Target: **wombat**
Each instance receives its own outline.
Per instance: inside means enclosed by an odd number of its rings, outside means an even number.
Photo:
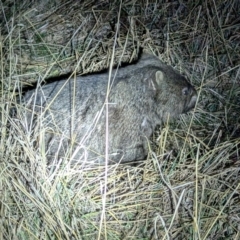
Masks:
[[[67,80],[67,79],[51,83],[27,92],[24,97],[24,101],[27,111],[28,109],[27,118],[33,131],[38,123],[45,127],[45,135],[44,142],[47,156],[49,160],[56,158],[65,158],[82,163],[95,163],[104,164],[106,153],[106,142],[108,142],[108,146],[107,150],[109,163],[130,162],[138,160],[143,160],[148,155],[148,139],[153,133],[156,126],[166,121],[169,117],[173,118],[192,109],[195,105],[197,97],[197,93],[193,86],[181,75],[171,67],[163,63],[156,57],[152,55],[144,53],[138,62],[118,69],[113,70],[111,76],[107,73],[100,73],[91,75],[81,76]]]

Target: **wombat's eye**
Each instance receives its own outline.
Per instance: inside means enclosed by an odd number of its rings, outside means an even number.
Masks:
[[[182,89],[182,94],[185,95],[189,95],[189,91],[188,87],[186,87]]]

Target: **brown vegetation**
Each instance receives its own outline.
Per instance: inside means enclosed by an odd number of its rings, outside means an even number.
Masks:
[[[1,94],[0,183],[0,210],[1,214],[0,239],[215,239],[240,239],[239,154],[240,124],[239,120],[240,104],[240,82],[239,78],[240,52],[239,42],[240,35],[239,0],[225,1],[169,1],[74,1],[9,1],[0,1],[1,12],[0,19],[1,36],[0,47]],[[47,165],[43,147],[36,152],[34,132],[22,131],[22,125],[26,125],[26,119],[13,120],[9,117],[10,107],[16,104],[16,96],[24,88],[30,85],[41,84],[49,78],[65,74],[83,74],[108,68],[112,63],[129,62],[137,58],[140,47],[156,53],[165,63],[173,65],[190,79],[199,92],[198,103],[193,112],[172,123],[161,127],[161,131],[156,133],[155,142],[149,146],[151,151],[146,161],[142,161],[136,166],[124,164],[81,169],[77,166],[71,166],[60,160],[55,167]],[[44,134],[44,129],[37,134],[41,138]]]

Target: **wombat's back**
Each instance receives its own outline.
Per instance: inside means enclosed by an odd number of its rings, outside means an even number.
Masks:
[[[96,74],[78,77],[75,79],[64,80],[48,84],[35,90],[26,93],[24,100],[29,110],[28,119],[30,119],[34,116],[35,127],[39,121],[46,130],[45,142],[48,158],[59,157],[67,157],[76,161],[85,162],[103,163],[106,160],[104,156],[106,147],[106,132],[108,132],[109,158],[111,162],[125,162],[137,160],[146,158],[147,152],[147,140],[152,134],[155,127],[165,121],[169,117],[175,117],[182,113],[186,112],[195,106],[196,98],[196,92],[187,80],[172,68],[164,64],[157,58],[151,55],[144,54],[140,60],[136,63],[113,71],[109,82],[109,77],[108,73]],[[106,126],[106,115],[108,118],[108,126]],[[108,111],[106,111],[106,103],[108,107]]]

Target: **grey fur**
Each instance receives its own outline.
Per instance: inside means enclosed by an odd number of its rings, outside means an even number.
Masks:
[[[197,94],[195,90],[186,79],[171,67],[163,63],[153,55],[144,54],[137,63],[126,66],[113,71],[111,76],[110,87],[108,98],[108,144],[109,162],[127,162],[144,159],[148,152],[148,139],[152,134],[156,126],[166,121],[168,117],[173,118],[188,111],[194,107],[196,102]],[[27,118],[29,122],[34,118],[32,129],[39,123],[46,127],[45,142],[48,158],[68,156],[72,160],[79,162],[85,161],[103,164],[105,160],[106,139],[106,97],[109,74],[106,73],[76,77],[76,79],[64,80],[48,84],[35,90],[30,91],[25,94],[24,101],[28,110]],[[73,146],[72,152],[68,150]],[[72,154],[66,155],[67,151]]]

